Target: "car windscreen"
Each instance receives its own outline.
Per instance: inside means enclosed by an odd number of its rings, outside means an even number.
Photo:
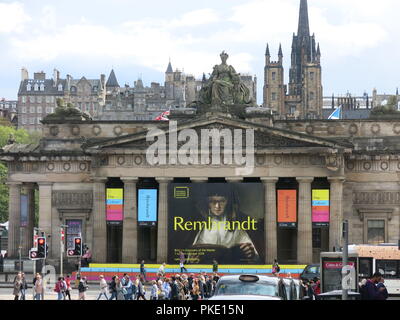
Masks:
[[[264,282],[245,282],[238,280],[240,281],[226,281],[219,284],[215,295],[258,295],[265,296],[263,295],[274,296],[278,296],[277,287],[274,283]]]

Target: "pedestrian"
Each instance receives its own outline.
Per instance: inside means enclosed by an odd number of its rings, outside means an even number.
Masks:
[[[123,288],[125,289],[126,293],[124,295],[125,300],[132,300],[133,292],[133,284],[129,276],[129,275],[126,274],[124,278],[125,278]]]
[[[21,275],[21,289],[20,287],[21,295],[20,300],[25,300],[26,298],[26,291],[28,288],[27,282],[26,280],[25,275],[23,272]]]
[[[198,279],[194,279],[193,284],[192,295],[192,299],[195,300],[199,300],[200,296],[200,292],[199,281]]]
[[[107,300],[108,300],[107,291],[108,286],[106,280],[105,280],[103,275],[100,275],[99,277],[100,281],[99,285],[100,289],[100,292],[98,297],[97,300],[100,300],[101,296],[104,295],[106,299]]]
[[[147,282],[146,273],[145,265],[145,261],[143,260],[142,259],[140,266],[140,273],[143,278],[145,282]]]
[[[89,267],[89,265],[91,262],[92,254],[90,250],[89,251],[89,247],[86,247],[86,250],[83,256],[82,257],[84,262],[84,266],[87,267]]]
[[[150,299],[153,300],[157,300],[158,298],[158,293],[157,295],[158,289],[157,282],[154,280],[151,281],[152,286],[151,288]]]
[[[314,279],[314,285],[313,289],[314,293],[316,296],[320,294],[321,292],[320,284],[320,280],[316,277]]]
[[[145,289],[143,283],[143,278],[141,278],[138,274],[137,279],[137,294],[136,298],[138,301],[141,297],[144,300],[146,300],[145,295]]]
[[[36,278],[35,276],[34,287],[34,294],[35,292],[34,300],[43,300],[43,294],[44,290],[43,283],[41,275],[37,273]]]
[[[386,286],[384,284],[384,280],[383,276],[379,282],[378,281],[377,288],[380,292],[381,290],[381,292],[383,299],[384,300],[388,299],[388,292]],[[380,289],[382,288],[383,290]]]
[[[78,300],[86,300],[86,292],[88,288],[87,282],[86,281],[86,277],[82,277],[81,279],[80,277],[78,278],[80,281],[78,286],[79,296]]]
[[[57,294],[57,300],[62,300],[64,299],[63,290],[64,283],[63,282],[62,277],[59,277],[57,282],[56,282],[54,290]]]
[[[120,279],[117,277],[115,281],[116,285],[116,300],[125,300],[124,294],[125,296],[126,291],[123,286],[122,283],[121,279]]]
[[[162,291],[164,294],[164,300],[169,300],[170,298],[171,288],[170,283],[170,279],[168,278],[166,278],[163,283],[162,286]]]
[[[364,300],[385,300],[385,292],[386,288],[381,286],[378,289],[377,284],[381,282],[382,278],[383,278],[381,273],[379,272],[375,272],[372,277],[365,282],[365,285],[362,285],[361,290],[361,299]]]
[[[186,272],[187,272],[187,270],[184,266],[185,260],[186,262],[185,256],[182,250],[181,252],[180,250],[179,254],[180,264],[180,268],[181,272],[180,270],[181,273]]]
[[[199,282],[198,282],[200,290],[200,296],[201,300],[204,300],[206,292],[205,279],[203,275],[202,275],[200,276],[199,277]]]
[[[212,294],[213,290],[212,278],[207,276],[206,279],[206,298],[210,298]]]
[[[215,258],[213,261],[213,273],[217,273],[218,271],[218,263]]]
[[[214,271],[213,277],[213,281],[215,281],[217,283],[218,282],[220,278],[218,274],[215,272]]]
[[[114,276],[113,276],[111,281],[109,285],[109,292],[111,295],[109,299],[109,300],[113,300],[115,298],[117,301],[117,296],[116,283],[116,279],[119,277],[116,275]]]
[[[279,276],[280,271],[280,267],[278,263],[277,259],[274,259],[274,262],[272,268],[272,274],[276,276]]]
[[[172,281],[171,286],[171,300],[179,300],[179,289],[176,278],[177,277],[173,276],[171,278]]]
[[[159,268],[158,273],[159,274],[157,274],[159,278],[164,277],[165,275],[165,269],[166,263],[164,262]]]
[[[307,296],[310,298],[307,300],[315,300],[315,293],[313,289],[314,285],[313,279],[312,281],[311,279],[307,285]]]
[[[66,276],[65,283],[66,288],[65,293],[65,300],[68,295],[68,299],[71,300],[71,296],[70,294],[72,290],[71,283],[71,279],[69,274]]]
[[[22,278],[22,274],[20,273],[18,273],[16,277],[14,279],[14,283],[13,290],[14,300],[19,300],[19,296],[21,288]]]

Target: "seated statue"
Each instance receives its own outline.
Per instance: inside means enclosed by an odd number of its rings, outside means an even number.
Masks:
[[[235,105],[235,104],[244,105],[250,104],[253,102],[250,96],[250,90],[240,81],[240,74],[238,74],[232,66],[227,64],[228,54],[223,51],[220,55],[222,62],[220,65],[215,65],[212,73],[208,81],[201,90],[200,95],[200,101],[205,104],[210,104],[212,109],[221,109],[222,106]]]

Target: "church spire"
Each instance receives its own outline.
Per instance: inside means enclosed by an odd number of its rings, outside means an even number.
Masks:
[[[269,46],[268,42],[266,48],[265,56],[270,56]]]
[[[309,25],[308,13],[308,9],[307,0],[301,0],[300,4],[299,21],[298,28],[298,32],[297,36],[300,38],[306,36],[310,36]]]

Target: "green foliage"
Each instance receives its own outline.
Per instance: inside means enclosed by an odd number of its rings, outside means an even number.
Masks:
[[[390,96],[386,105],[380,105],[376,107],[371,110],[371,116],[375,117],[384,116],[395,116],[396,118],[400,116],[400,112],[397,109],[397,97],[395,96]]]
[[[30,133],[24,129],[17,130],[13,127],[5,126],[0,126],[0,148],[4,147],[8,142],[9,140],[13,140],[15,143],[26,144],[35,143],[39,141],[41,137],[40,133]],[[0,222],[3,223],[8,220],[8,207],[9,193],[8,186],[6,185],[8,174],[8,170],[5,164],[0,163]],[[35,215],[38,211],[38,208],[35,208]]]

